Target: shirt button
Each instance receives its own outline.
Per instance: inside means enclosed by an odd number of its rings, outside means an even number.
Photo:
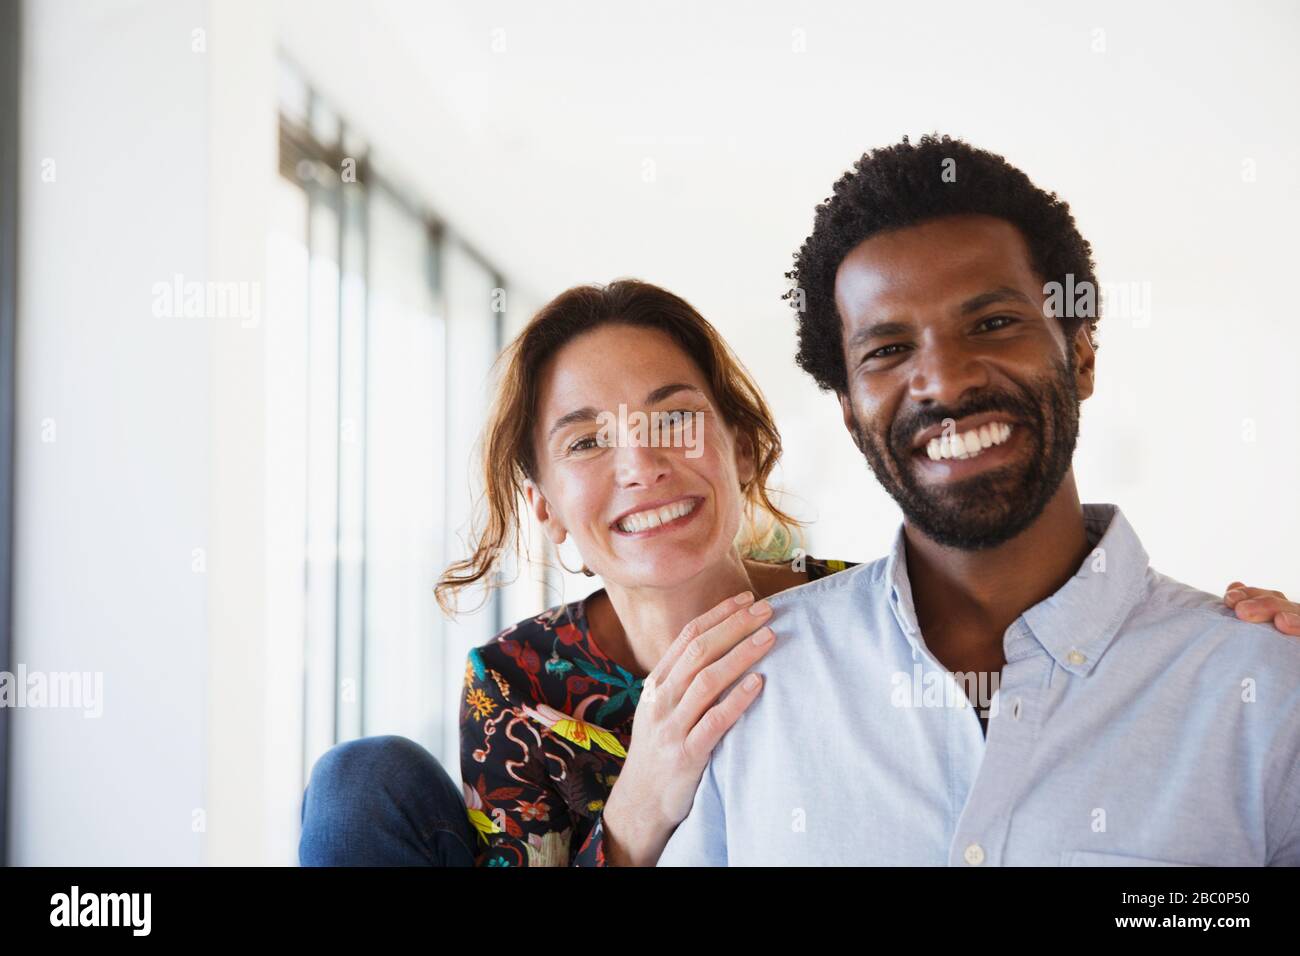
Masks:
[[[985,858],[985,853],[981,846],[975,843],[971,843],[964,851],[964,858],[967,863],[974,866],[981,865]]]
[[[1083,665],[1086,661],[1086,656],[1076,649],[1072,649],[1067,656],[1067,660],[1069,664],[1076,666]]]

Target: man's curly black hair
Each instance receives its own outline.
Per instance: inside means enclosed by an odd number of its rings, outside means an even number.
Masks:
[[[817,207],[812,232],[795,255],[793,270],[785,274],[794,284],[784,296],[799,313],[797,364],[814,378],[821,389],[843,393],[847,391],[847,375],[842,348],[842,324],[833,299],[838,266],[855,246],[878,233],[942,216],[973,213],[990,215],[1012,222],[1024,236],[1036,271],[1045,281],[1066,284],[1066,274],[1072,274],[1076,289],[1086,280],[1098,295],[1090,244],[1080,235],[1066,202],[1034,185],[1027,176],[1000,156],[975,147],[958,138],[925,133],[914,145],[905,135],[900,143],[876,149],[862,156],[835,184],[833,194]],[[1058,316],[1068,339],[1086,320],[1094,333],[1097,319]],[[944,168],[954,169],[956,181],[945,181]]]

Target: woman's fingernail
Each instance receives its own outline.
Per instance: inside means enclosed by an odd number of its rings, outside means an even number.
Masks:
[[[747,591],[736,596],[735,601],[740,607],[748,604],[754,600],[753,592]]]
[[[756,689],[758,687],[760,680],[759,675],[755,673],[751,673],[743,680],[743,685],[746,689],[751,691]]]
[[[1286,612],[1281,615],[1285,624],[1288,626],[1296,628],[1300,628],[1300,614],[1291,612]]]
[[[752,642],[756,645],[761,646],[765,645],[771,641],[775,634],[770,627],[763,627],[753,634],[751,638]]]
[[[1236,600],[1240,600],[1246,597],[1246,591],[1239,589],[1232,589],[1227,592],[1226,596],[1231,599]]]
[[[750,612],[752,615],[759,616],[767,613],[770,609],[770,604],[765,600],[756,603],[750,607]]]

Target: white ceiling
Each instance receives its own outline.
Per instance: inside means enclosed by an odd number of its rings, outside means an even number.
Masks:
[[[1079,14],[1038,4],[685,2],[626,3],[440,2],[280,0],[280,36],[397,166],[537,295],[549,295],[565,284],[635,274],[739,308],[772,307],[790,258],[835,178],[867,148],[936,127],[1003,151],[1029,172],[1077,201],[1121,134],[1138,162],[1147,154],[1153,115],[1167,127],[1184,118],[1204,128],[1206,108],[1223,104],[1223,86],[1294,81],[1287,31],[1267,28],[1269,7],[1234,14],[1237,30],[1205,31],[1190,3],[1144,13],[1125,5],[1089,5]],[[1250,102],[1234,102],[1211,122],[1250,125]],[[1296,25],[1295,7],[1281,3],[1270,14]],[[1096,29],[1105,30],[1106,52],[1094,52]],[[646,163],[654,163],[655,182],[644,181]]]

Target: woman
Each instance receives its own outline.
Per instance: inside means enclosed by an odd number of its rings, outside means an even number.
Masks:
[[[544,307],[511,345],[484,439],[486,522],[471,556],[447,569],[436,588],[440,605],[450,611],[460,590],[488,580],[498,557],[518,539],[521,501],[557,548],[572,537],[588,574],[601,574],[606,588],[513,626],[468,655],[460,715],[464,804],[447,774],[423,748],[398,736],[340,744],[319,761],[304,799],[302,863],[431,863],[443,865],[653,865],[677,824],[686,816],[711,749],[758,695],[761,677],[740,678],[774,646],[764,597],[844,568],[845,562],[762,559],[788,550],[797,523],[772,502],[767,483],[780,455],[780,439],[762,395],[713,328],[685,300],[644,282],[570,288]],[[1281,612],[1300,610],[1276,593],[1244,588],[1227,599],[1243,619],[1282,621]],[[651,428],[626,427],[639,411]]]

